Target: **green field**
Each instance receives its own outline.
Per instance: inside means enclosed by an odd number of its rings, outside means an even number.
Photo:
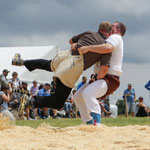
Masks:
[[[35,128],[41,124],[45,123],[50,125],[51,126],[64,128],[65,127],[76,126],[84,123],[82,121],[79,117],[78,119],[45,119],[47,120],[42,119],[29,121],[27,120],[17,120],[16,123],[17,126],[29,126]],[[102,118],[102,124],[109,126],[119,126],[136,125],[146,125],[150,126],[150,118],[133,118],[131,117],[127,118],[123,117],[119,117],[117,118]]]

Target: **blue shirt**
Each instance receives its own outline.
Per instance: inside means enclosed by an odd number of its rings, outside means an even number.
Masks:
[[[127,102],[128,102],[132,103],[134,100],[135,96],[135,92],[133,88],[132,87],[130,91],[128,88],[124,91],[123,98],[125,98],[125,94],[129,94],[130,93],[129,97],[128,95],[127,98]]]
[[[4,109],[8,110],[8,106],[7,102],[6,102],[2,99],[2,95],[6,94],[2,91],[0,91],[0,102],[2,102],[0,106],[3,110]]]
[[[38,91],[37,96],[50,96],[50,92],[47,91],[43,88]]]
[[[150,90],[150,82],[149,80],[145,86],[146,89],[149,90]]]
[[[78,84],[77,89],[78,91],[79,89],[80,88],[85,84],[82,82]]]

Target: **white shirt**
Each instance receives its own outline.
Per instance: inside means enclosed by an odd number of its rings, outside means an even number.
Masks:
[[[106,41],[108,43],[112,44],[114,46],[114,50],[112,51],[112,55],[110,61],[110,67],[107,74],[119,76],[122,74],[122,69],[123,53],[123,41],[121,36],[117,34],[114,34],[110,36]],[[94,67],[94,72],[97,73],[98,73],[100,68],[100,64],[99,62],[95,64]]]
[[[114,34],[110,36],[106,41],[108,43],[112,44],[114,46],[114,50],[112,51],[112,55],[110,61],[110,67],[108,71],[108,74],[119,76],[122,74],[122,69],[123,53],[123,41],[121,36],[117,34]]]

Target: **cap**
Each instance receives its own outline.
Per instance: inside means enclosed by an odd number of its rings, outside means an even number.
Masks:
[[[24,84],[28,85],[28,83],[23,81],[22,84]]]
[[[7,70],[9,69],[4,69],[3,72],[5,72],[9,73],[10,71]]]

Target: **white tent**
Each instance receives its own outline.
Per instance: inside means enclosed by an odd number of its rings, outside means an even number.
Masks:
[[[15,53],[20,53],[22,58],[25,59],[46,59],[50,60],[51,59],[59,52],[59,48],[56,46],[36,46],[32,47],[1,47],[0,50],[1,54],[0,55],[0,70],[2,73],[3,69],[8,69],[10,72],[8,76],[8,79],[12,77],[12,72],[14,71],[18,72],[18,77],[21,79],[19,80],[31,82],[34,80],[38,80],[37,81],[42,83],[47,82],[49,82],[49,84],[52,80],[53,73],[48,72],[43,70],[36,70],[32,72],[29,72],[25,67],[13,66],[11,64],[12,59]]]

